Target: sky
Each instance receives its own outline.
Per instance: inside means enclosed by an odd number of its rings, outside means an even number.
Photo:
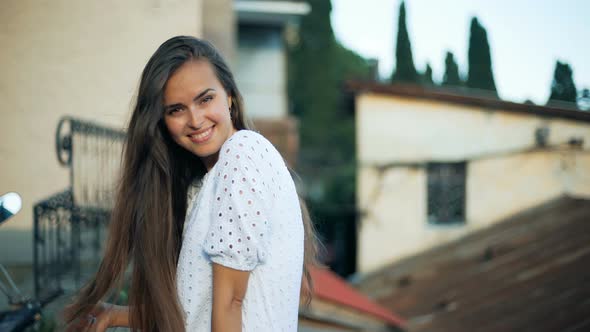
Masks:
[[[578,90],[590,87],[590,0],[446,0],[406,0],[406,14],[408,31],[411,42],[415,67],[422,73],[426,67],[426,63],[431,63],[434,81],[441,82],[444,71],[444,60],[447,50],[453,52],[462,76],[466,77],[470,19],[475,15],[487,31],[491,52],[493,71],[497,89],[501,99],[519,102],[529,99],[538,104],[545,104],[549,96],[556,60],[566,62],[572,67],[574,81]],[[390,76],[394,67],[395,43],[400,0],[332,0],[331,21],[336,38],[346,47],[365,57],[378,59],[380,76],[385,78]]]

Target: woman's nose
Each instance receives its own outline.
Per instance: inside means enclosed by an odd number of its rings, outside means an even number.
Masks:
[[[190,107],[187,112],[189,117],[187,123],[190,127],[195,128],[197,129],[201,127],[203,121],[201,120],[202,116],[199,110],[195,107]]]

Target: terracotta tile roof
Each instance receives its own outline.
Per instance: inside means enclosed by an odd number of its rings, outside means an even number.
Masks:
[[[343,279],[328,269],[312,268],[310,272],[312,276],[314,284],[314,296],[323,300],[339,304],[346,307],[352,308],[356,310],[378,318],[394,326],[401,327],[405,321],[386,308],[377,304],[351,286]]]
[[[581,111],[570,106],[570,103],[561,103],[557,102],[551,106],[544,106],[532,104],[526,104],[518,103],[502,100],[493,95],[488,92],[479,90],[463,88],[452,88],[436,86],[432,87],[410,84],[385,84],[376,82],[354,81],[347,81],[344,86],[345,91],[355,94],[371,92],[372,93],[397,96],[418,99],[424,99],[491,109],[499,111],[517,113],[545,117],[554,117],[586,122],[590,122],[590,111]]]
[[[518,214],[488,228],[471,234],[454,242],[403,260],[365,277],[358,286],[364,292],[386,307],[393,308],[407,319],[406,331],[479,331],[590,331],[590,200],[562,197]]]

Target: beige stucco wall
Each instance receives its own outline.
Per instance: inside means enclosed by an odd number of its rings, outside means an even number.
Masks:
[[[357,201],[362,213],[358,241],[358,267],[361,272],[367,272],[422,250],[444,243],[491,224],[513,214],[564,194],[590,198],[590,123],[540,118],[530,116],[484,110],[471,110],[463,106],[372,95],[362,95],[357,98],[357,149],[359,165]],[[452,161],[467,160],[466,221],[464,225],[438,226],[427,224],[427,176],[423,161]],[[542,124],[550,128],[549,142],[553,147],[546,149],[534,148],[534,129]],[[559,145],[573,136],[584,137],[584,149],[572,149]]]
[[[235,67],[236,49],[236,43],[237,39],[236,32],[237,28],[236,21],[236,15],[234,9],[234,0],[201,0],[202,4],[202,12],[208,14],[202,16],[202,37],[214,44],[217,49],[221,52],[224,58],[229,64],[232,69]]]
[[[410,162],[430,160],[450,161],[502,153],[508,153],[530,148],[534,145],[534,133],[537,126],[548,125],[550,130],[549,144],[564,143],[569,137],[578,136],[584,138],[586,150],[590,148],[590,124],[566,120],[549,120],[541,118],[480,108],[389,96],[366,94],[357,97],[356,103],[357,117],[357,148],[358,160],[363,163],[376,164],[384,164],[392,162]]]
[[[468,222],[476,226],[488,224],[564,194],[579,197],[590,198],[590,151],[577,151],[556,150],[544,152],[539,151],[471,162],[468,169],[467,186],[467,192]]]
[[[22,211],[0,230],[0,243],[6,243],[2,236],[10,233],[7,229],[30,229],[32,224],[32,204],[68,187],[68,171],[58,165],[55,153],[55,130],[61,116],[70,115],[123,129],[128,115],[141,71],[150,56],[163,41],[177,34],[201,35],[201,0],[139,0],[119,1],[113,0],[95,1],[59,0],[49,1],[7,0],[2,2],[0,13],[0,73],[0,95],[1,105],[0,158],[2,162],[0,177],[0,192],[17,191],[22,195],[24,202]],[[22,247],[30,251],[30,233]]]

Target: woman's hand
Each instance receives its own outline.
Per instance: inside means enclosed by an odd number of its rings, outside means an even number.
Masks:
[[[108,328],[112,326],[113,320],[113,314],[116,309],[114,305],[104,302],[99,302],[91,311],[90,313],[73,321],[67,328],[66,332],[76,332],[80,331],[89,332],[104,332]]]

